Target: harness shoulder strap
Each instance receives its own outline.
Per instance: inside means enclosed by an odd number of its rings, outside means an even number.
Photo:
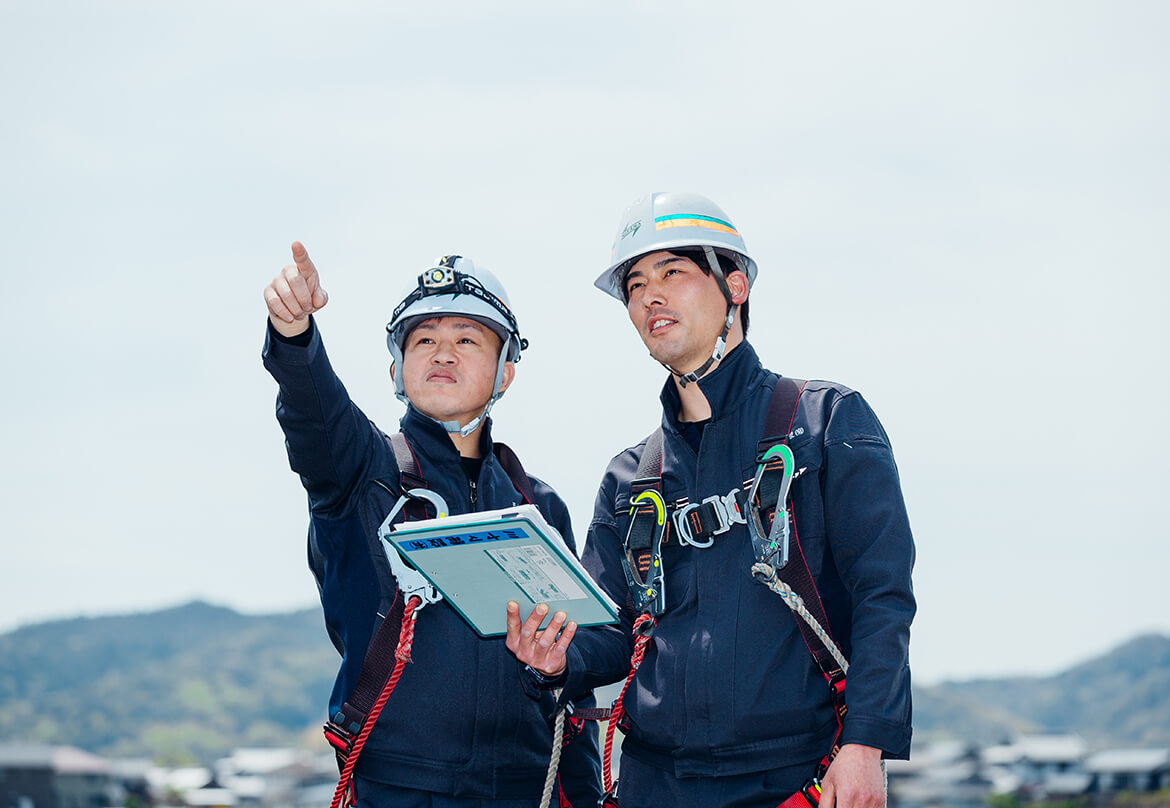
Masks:
[[[400,591],[395,597],[392,607],[379,626],[367,649],[361,670],[352,692],[334,722],[339,728],[356,733],[380,693],[387,674],[395,666],[395,654],[400,634],[404,602]],[[408,440],[402,432],[396,432],[388,436],[400,477],[400,491],[430,487],[422,476],[417,459]],[[515,453],[505,444],[495,443],[494,451],[513,484],[529,503],[535,504],[535,498],[530,480]],[[411,514],[412,518],[425,518],[426,513]],[[426,510],[419,504],[420,511]]]
[[[405,608],[404,596],[400,590],[395,593],[391,607],[377,628],[367,648],[358,677],[349,696],[340,709],[324,727],[326,739],[335,749],[340,767],[344,765],[364,724],[374,707],[395,665]],[[417,459],[409,442],[401,432],[395,432],[387,438],[399,473],[399,494],[414,488],[430,488],[421,474]],[[411,502],[405,508],[408,518],[426,518],[425,507],[420,503]],[[380,481],[374,481],[393,495],[391,488]]]
[[[666,540],[665,529],[656,529],[655,509],[649,502],[643,507],[635,509],[626,537],[623,564],[633,564],[638,573],[638,584],[645,583],[653,555],[659,549],[654,547],[656,535],[661,542]],[[661,495],[662,483],[663,433],[660,426],[646,438],[635,477],[630,484],[629,500],[631,507],[640,494],[650,489]]]
[[[790,491],[786,506],[794,551],[789,563],[776,572],[776,577],[798,595],[807,611],[821,626],[830,643],[835,643],[824,606],[802,550],[797,532],[794,508]],[[822,761],[818,778],[837,754],[843,721],[848,710],[845,698],[846,672],[824,640],[807,621],[794,613],[795,622],[814,660],[828,683],[837,715],[838,727],[831,751]],[[765,438],[758,443],[758,458],[762,458],[767,450],[780,443],[786,443],[793,430],[798,403],[806,382],[781,376],[774,388],[765,422]],[[819,779],[814,778],[785,802],[784,806],[807,803],[815,806],[819,800]],[[777,495],[774,489],[769,496]]]
[[[662,472],[663,448],[664,435],[660,425],[646,438],[644,448],[640,458],[636,476],[631,484],[636,484],[644,480],[657,480],[660,487]]]
[[[759,456],[775,445],[787,442],[793,426],[800,395],[805,385],[805,381],[781,377],[774,388],[765,421],[765,437],[758,443]],[[791,561],[777,572],[778,577],[800,596],[808,610],[832,638],[826,613],[800,544],[793,505],[790,496],[787,507],[794,552]],[[844,675],[830,651],[817,633],[803,620],[797,618],[796,623],[818,666],[831,684]],[[761,501],[774,501],[775,492],[761,491]]]
[[[403,433],[399,431],[389,436],[389,440],[402,483],[402,491],[412,488],[429,488],[421,473],[417,459],[409,442]]]
[[[494,442],[493,451],[497,459],[507,474],[513,485],[524,498],[526,503],[536,505],[536,500],[530,478],[525,471],[518,457],[510,447],[500,442]]]
[[[765,420],[764,437],[761,442],[768,442],[769,446],[786,441],[793,425],[800,396],[806,383],[805,381],[781,376],[777,381],[770,400]]]

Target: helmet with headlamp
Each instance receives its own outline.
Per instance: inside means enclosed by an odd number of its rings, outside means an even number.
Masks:
[[[506,363],[519,361],[521,352],[529,344],[520,335],[516,318],[511,309],[504,287],[491,272],[476,266],[470,259],[455,254],[438,258],[434,265],[419,275],[416,285],[410,289],[395,309],[387,326],[387,344],[392,356],[392,371],[396,397],[409,404],[401,372],[393,372],[395,365],[401,370],[405,343],[414,326],[428,319],[451,316],[472,319],[489,328],[500,337],[501,345],[493,392],[480,415],[467,424],[460,424],[454,421],[438,421],[448,431],[466,436],[475,430],[488,415],[492,406],[502,395],[498,390],[503,381]]]

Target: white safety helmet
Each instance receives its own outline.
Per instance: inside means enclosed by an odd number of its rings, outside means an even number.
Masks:
[[[682,386],[695,382],[715,363],[721,360],[726,349],[726,338],[733,324],[735,308],[718,255],[727,258],[747,276],[749,290],[757,274],[757,265],[747,252],[743,239],[726,214],[710,200],[700,194],[681,192],[656,192],[633,202],[623,215],[614,239],[609,268],[595,280],[595,286],[623,303],[627,302],[625,279],[630,267],[641,257],[655,252],[691,248],[700,248],[727,304],[723,328],[716,338],[711,355],[699,368],[684,374],[663,363],[666,368],[677,377]]]
[[[626,210],[614,238],[609,268],[595,280],[595,286],[622,302],[626,302],[624,282],[627,271],[640,257],[658,251],[689,247],[710,247],[718,254],[728,257],[747,277],[749,285],[753,284],[757,274],[757,265],[747,252],[743,239],[726,214],[712,201],[698,194],[682,192],[656,192],[637,200]],[[716,267],[714,271],[722,278],[722,271]]]
[[[396,397],[408,404],[401,371],[405,341],[412,329],[426,319],[447,316],[467,317],[489,327],[501,338],[501,347],[493,390],[498,391],[503,380],[506,362],[519,362],[521,350],[528,348],[528,341],[520,336],[516,318],[511,309],[504,287],[490,271],[475,266],[471,259],[456,255],[437,258],[435,264],[419,275],[417,285],[410,289],[395,309],[387,326],[387,344],[392,356],[391,371],[394,381]],[[465,436],[473,432],[488,415],[492,406],[503,394],[495,391],[481,414],[466,425],[453,421],[438,421],[447,431]],[[393,372],[396,365],[400,372]]]

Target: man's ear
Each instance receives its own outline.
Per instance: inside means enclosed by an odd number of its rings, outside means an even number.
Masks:
[[[396,363],[392,362],[390,366],[390,375],[392,380],[396,379],[395,375],[396,369]]]
[[[734,304],[740,305],[748,299],[749,286],[746,274],[740,270],[736,270],[726,275],[725,279]]]
[[[515,374],[515,366],[513,362],[509,361],[505,362],[503,377],[500,386],[497,391],[497,394],[503,394],[513,382]]]

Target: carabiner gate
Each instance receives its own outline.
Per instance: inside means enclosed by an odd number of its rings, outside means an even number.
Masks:
[[[655,617],[665,610],[664,574],[661,557],[661,545],[666,525],[666,506],[658,490],[646,489],[631,500],[630,510],[631,518],[624,545],[623,567],[634,608],[639,612],[647,612]],[[654,520],[650,527],[649,540],[634,532],[643,530],[641,517],[651,516]],[[644,569],[639,568],[637,551],[648,550],[648,560]]]
[[[788,564],[790,531],[788,511],[786,505],[795,463],[791,450],[784,444],[777,444],[766,451],[760,461],[748,497],[748,514],[747,525],[757,560],[770,565],[776,572]],[[770,529],[765,531],[761,516],[766,507],[759,500],[761,482],[766,473],[781,473],[773,518]]]
[[[377,533],[384,543],[384,550],[392,572],[405,601],[409,601],[412,596],[418,596],[421,602],[415,610],[415,614],[427,604],[442,601],[442,596],[428,580],[418,570],[411,567],[393,543],[389,540],[389,536],[393,531],[392,522],[405,506],[412,501],[422,501],[430,504],[435,508],[436,518],[445,518],[448,512],[447,504],[441,495],[424,488],[415,488],[404,492],[383,522]]]

